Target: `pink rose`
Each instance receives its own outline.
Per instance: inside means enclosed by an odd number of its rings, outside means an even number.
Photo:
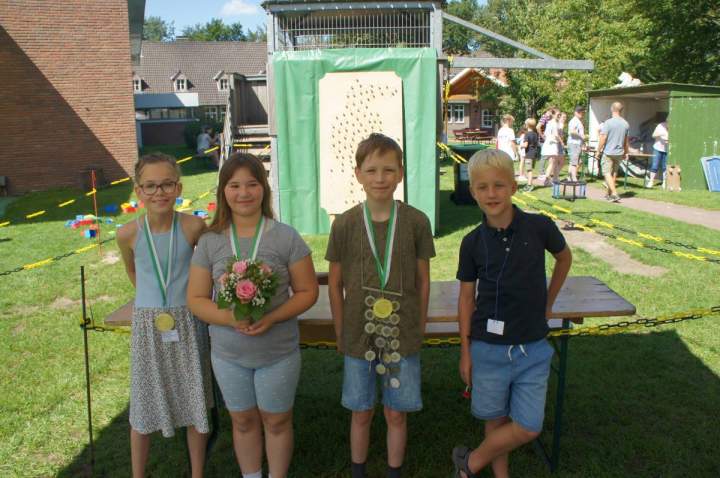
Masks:
[[[255,295],[257,289],[255,285],[249,280],[240,280],[236,286],[236,296],[240,299],[241,303],[247,303],[251,301]]]
[[[267,264],[263,263],[261,266],[261,269],[264,275],[268,276],[272,274],[273,271],[272,270]]]
[[[219,278],[218,280],[222,288],[224,289],[226,285],[226,283],[228,279],[228,275],[227,273],[223,273]]]
[[[233,272],[239,275],[241,275],[245,273],[247,269],[247,261],[243,260],[241,261],[235,262],[232,267]]]

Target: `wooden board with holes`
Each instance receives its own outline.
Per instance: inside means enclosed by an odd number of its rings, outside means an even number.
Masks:
[[[403,147],[402,80],[393,72],[351,72],[349,73],[328,73],[319,82],[320,195],[320,207],[330,215],[338,215],[365,199],[364,192],[355,177],[355,153],[359,142],[374,132],[384,134],[396,140]],[[397,188],[395,194],[396,199],[403,199],[403,187],[402,182]]]

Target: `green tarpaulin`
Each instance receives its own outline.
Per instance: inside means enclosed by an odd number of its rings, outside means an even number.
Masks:
[[[403,80],[404,137],[406,201],[427,214],[435,231],[437,199],[436,125],[438,93],[436,51],[431,48],[416,49],[384,48],[380,49],[337,49],[276,52],[272,58],[277,129],[277,151],[280,212],[281,220],[305,234],[321,234],[329,232],[329,217],[319,206],[320,191],[319,184],[319,81],[329,72],[348,72],[393,71]]]

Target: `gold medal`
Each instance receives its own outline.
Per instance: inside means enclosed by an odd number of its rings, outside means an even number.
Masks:
[[[168,313],[160,313],[155,317],[154,321],[156,329],[161,332],[167,332],[173,329],[175,325],[175,321],[172,315]]]
[[[389,317],[393,311],[392,302],[385,298],[378,298],[373,305],[373,311],[376,316],[382,319]]]

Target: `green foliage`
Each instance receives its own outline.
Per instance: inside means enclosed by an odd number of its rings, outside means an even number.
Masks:
[[[473,32],[459,25],[449,22],[444,22],[443,31],[443,50],[448,53],[459,54],[465,54],[469,53],[476,48],[478,43]],[[445,10],[450,14],[471,22],[475,22],[479,9],[477,0],[455,0],[448,3]]]
[[[175,33],[174,21],[167,22],[160,17],[155,16],[151,16],[144,19],[143,32],[142,36],[143,40],[158,41],[173,41]]]
[[[183,36],[190,40],[205,41],[246,41],[247,37],[240,22],[229,24],[225,24],[222,19],[217,18],[213,18],[203,25],[199,23],[193,26],[189,26],[183,29]]]

